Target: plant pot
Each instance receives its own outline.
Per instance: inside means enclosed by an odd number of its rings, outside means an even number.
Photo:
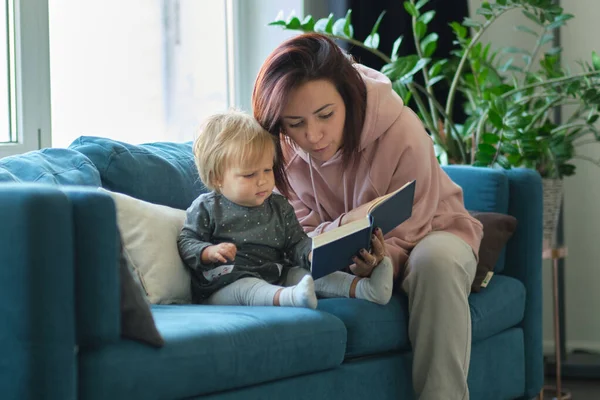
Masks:
[[[542,179],[543,187],[543,237],[545,246],[553,246],[556,242],[556,233],[562,200],[563,194],[563,179],[555,179],[545,178]]]

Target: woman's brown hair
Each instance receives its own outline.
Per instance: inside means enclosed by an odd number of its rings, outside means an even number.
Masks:
[[[324,35],[316,33],[308,33],[293,37],[282,43],[267,57],[260,70],[255,81],[252,97],[252,104],[254,116],[259,123],[276,138],[276,156],[278,161],[274,169],[275,180],[278,190],[286,197],[289,193],[289,182],[285,173],[285,161],[282,146],[282,135],[281,114],[291,91],[306,82],[316,80],[328,80],[335,86],[343,100],[346,110],[343,138],[342,161],[346,166],[356,160],[360,143],[360,137],[364,122],[366,107],[366,87],[362,78],[357,70],[353,65],[354,61],[332,40]]]

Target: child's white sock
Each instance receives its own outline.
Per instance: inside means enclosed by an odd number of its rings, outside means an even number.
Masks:
[[[315,292],[315,287],[313,278],[309,275],[305,275],[297,285],[284,288],[280,293],[279,298],[280,306],[303,307],[314,309],[317,307],[317,298]]]
[[[363,278],[358,281],[355,292],[355,297],[380,304],[387,304],[391,298],[393,286],[393,269],[391,261],[388,257],[384,257],[383,261],[375,268],[369,278]],[[318,295],[322,297],[349,297],[352,283],[356,276],[344,272],[338,271],[321,278],[315,280],[315,290]]]
[[[373,270],[370,277],[361,279],[357,284],[355,294],[356,298],[368,300],[380,304],[384,305],[388,303],[391,297],[393,288],[393,267],[390,258],[386,257]]]

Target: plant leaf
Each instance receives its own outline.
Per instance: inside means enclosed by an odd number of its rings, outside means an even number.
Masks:
[[[366,46],[375,49],[377,49],[379,45],[380,41],[380,37],[378,33],[372,33],[365,39],[364,43]]]
[[[334,14],[332,13],[331,12],[327,18],[322,18],[317,21],[314,28],[315,32],[326,33],[332,33]]]
[[[443,66],[449,61],[446,59],[442,59],[433,64],[433,66],[429,69],[430,77],[434,77],[438,75],[442,72],[442,70]]]
[[[383,10],[378,17],[371,31],[371,35],[375,34],[378,30],[383,18],[386,13],[386,10]]]
[[[350,23],[352,11],[350,8],[344,18],[340,18],[333,24],[332,31],[333,34],[341,37],[352,38],[353,36],[353,28]]]
[[[479,143],[477,149],[482,153],[488,155],[495,155],[496,151],[496,149],[493,145],[486,143]]]
[[[307,32],[311,32],[314,30],[315,22],[312,16],[310,15],[308,15],[302,20],[301,25],[301,29]]]
[[[499,135],[491,133],[484,133],[481,138],[481,141],[482,139],[483,143],[487,143],[493,145],[499,142],[501,140],[500,139]]]
[[[536,37],[539,37],[539,34],[530,28],[526,26],[522,25],[519,25],[515,27],[515,30],[526,33],[530,34]]]
[[[425,66],[429,63],[430,59],[426,58],[420,58],[422,59],[418,59],[418,60],[413,68],[402,76],[400,79],[401,82],[405,82],[412,78],[413,76]]]
[[[403,38],[403,37],[401,34],[395,41],[393,45],[391,56],[392,61],[396,61],[398,58],[398,51],[402,42]]]
[[[600,70],[600,56],[594,50],[592,53],[592,64],[595,71]]]
[[[424,13],[417,19],[425,24],[429,24],[435,16],[436,12],[435,10],[431,10]]]
[[[427,87],[431,87],[437,83],[445,78],[443,75],[439,75],[439,76],[434,77],[431,79],[430,79],[428,84]]]
[[[437,33],[431,33],[425,37],[420,44],[421,49],[424,57],[431,57],[432,55],[435,51],[437,47],[437,42],[439,37]]]
[[[488,118],[494,127],[501,129],[503,128],[503,123],[502,118],[496,111],[492,110],[490,110],[488,114]]]
[[[274,26],[278,25],[286,27],[285,26],[287,25],[285,20],[284,19],[284,14],[283,10],[280,10],[275,18],[276,19],[269,23],[268,22],[268,26]]]
[[[467,35],[467,29],[459,23],[457,22],[452,22],[450,25],[459,39],[465,39]]]
[[[474,20],[470,18],[464,18],[463,24],[462,25],[466,27],[480,28],[482,25],[482,23],[478,21]]]
[[[509,46],[502,49],[503,52],[509,54],[524,54],[529,55],[529,51],[525,49],[512,46]]]
[[[405,1],[404,3],[404,7],[407,12],[413,17],[417,18],[419,16],[419,12],[415,5],[413,4],[409,1]]]
[[[419,9],[423,8],[422,7],[428,3],[429,3],[430,0],[419,0],[416,4],[416,8]]]
[[[421,21],[417,21],[417,22],[415,25],[415,29],[416,37],[419,39],[423,38],[427,30],[427,27],[425,23]]]
[[[522,13],[529,19],[535,23],[539,25],[541,25],[540,19],[535,15],[529,11],[525,10],[523,10]]]

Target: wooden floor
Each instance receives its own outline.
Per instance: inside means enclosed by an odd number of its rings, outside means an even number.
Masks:
[[[563,380],[563,391],[565,390],[571,393],[571,399],[576,400],[600,400],[600,381],[596,380]],[[549,385],[554,385],[554,382],[552,378],[548,378],[546,382]],[[544,399],[552,399],[548,393],[546,393]]]

